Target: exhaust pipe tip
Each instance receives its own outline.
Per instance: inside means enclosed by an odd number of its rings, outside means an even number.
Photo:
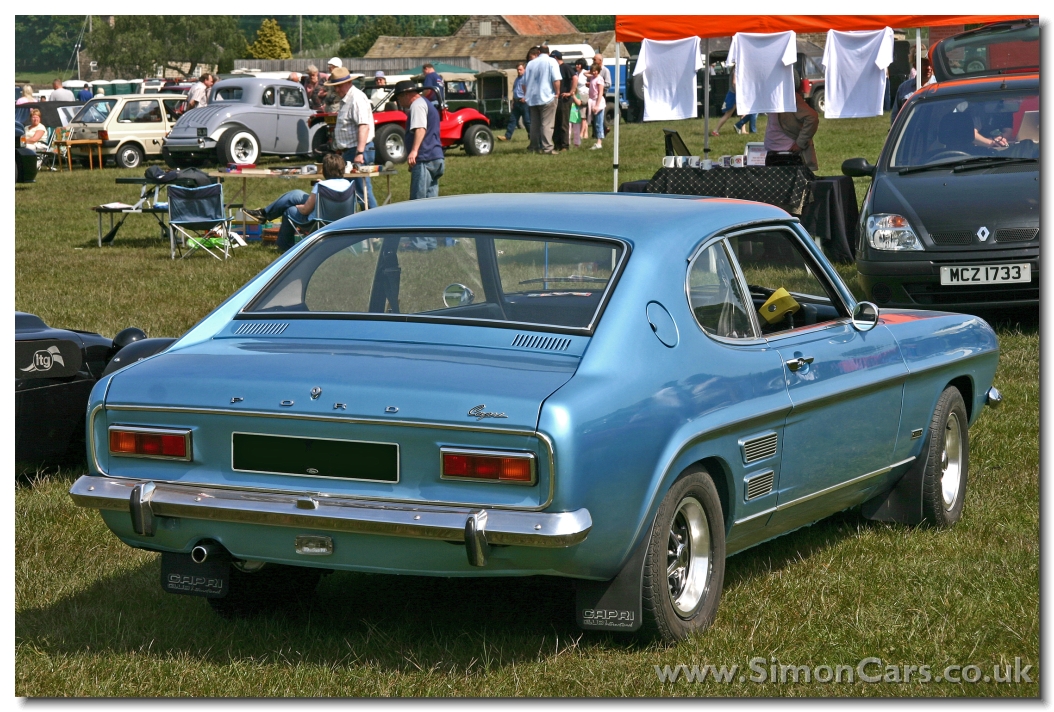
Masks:
[[[203,543],[195,546],[192,550],[190,555],[193,562],[197,564],[202,564],[209,560],[213,560],[219,557],[224,550],[219,545],[208,543]]]

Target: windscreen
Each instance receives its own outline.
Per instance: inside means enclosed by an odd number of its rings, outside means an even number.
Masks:
[[[74,118],[74,121],[86,123],[104,123],[117,102],[117,99],[98,99],[88,102]]]
[[[890,168],[903,168],[958,161],[974,157],[1004,156],[1010,158],[1039,159],[1039,141],[1040,109],[1038,92],[987,92],[962,96],[920,101],[914,104],[908,119],[900,131],[890,163]]]
[[[327,313],[346,315],[411,315],[422,320],[447,319],[487,322],[511,322],[588,330],[595,320],[623,254],[624,246],[615,241],[449,233],[407,233],[378,236],[361,233],[328,235],[306,249],[246,308],[246,312],[294,314]]]

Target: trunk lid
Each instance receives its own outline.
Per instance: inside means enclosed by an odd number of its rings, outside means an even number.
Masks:
[[[147,361],[113,378],[106,404],[222,409],[288,414],[384,418],[428,422],[491,425],[505,429],[535,429],[541,402],[571,377],[578,365],[578,356],[521,352],[475,347],[390,342],[263,339],[217,339]],[[497,418],[468,412],[479,405],[483,412],[505,415]]]

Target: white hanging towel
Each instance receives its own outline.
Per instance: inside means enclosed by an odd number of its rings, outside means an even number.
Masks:
[[[726,63],[735,65],[737,113],[741,116],[758,113],[795,112],[796,108],[793,66],[797,58],[796,34],[793,30],[779,33],[736,33],[733,37]]]
[[[839,31],[829,30],[824,55],[826,104],[825,117],[829,119],[882,116],[887,77],[886,70],[893,60],[894,35],[890,27],[881,30],[873,31]]]
[[[681,40],[664,41],[643,40],[633,75],[643,74],[644,106],[643,121],[674,120],[693,118],[697,116],[697,73],[704,65],[699,49],[699,37],[693,37]]]

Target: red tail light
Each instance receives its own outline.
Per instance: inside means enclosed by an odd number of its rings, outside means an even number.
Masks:
[[[109,449],[111,454],[121,456],[137,456],[166,459],[189,460],[190,446],[190,431],[177,431],[112,427],[109,431]]]
[[[807,94],[811,91],[812,87],[812,83],[809,79],[803,78],[801,82],[801,88],[802,94]]]
[[[104,141],[109,140],[108,131],[104,130],[99,130],[98,133],[98,139]]]
[[[535,459],[532,453],[505,453],[485,451],[442,450],[442,479],[464,479],[526,484],[534,484],[536,479]]]

